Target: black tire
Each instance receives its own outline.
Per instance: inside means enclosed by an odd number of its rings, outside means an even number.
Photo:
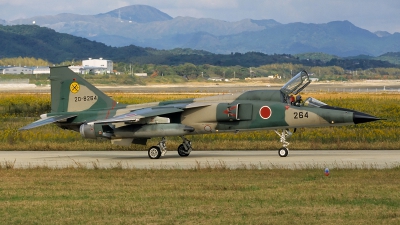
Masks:
[[[283,147],[279,149],[278,152],[279,156],[282,157],[286,157],[287,156],[289,152],[287,148]]]
[[[157,146],[154,146],[150,147],[148,151],[148,155],[150,159],[159,159],[161,155],[161,151],[159,147]]]
[[[187,153],[183,144],[182,144],[180,145],[179,145],[177,150],[179,155],[179,156],[184,157],[185,157],[189,156],[189,153]]]

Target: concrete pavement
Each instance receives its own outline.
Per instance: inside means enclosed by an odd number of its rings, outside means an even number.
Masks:
[[[180,157],[176,151],[169,151],[166,156],[156,160],[149,159],[147,155],[147,151],[0,151],[0,164],[2,168],[12,165],[15,168],[27,168],[39,166],[54,168],[76,167],[93,168],[114,168],[141,169],[186,169],[216,167],[233,169],[238,168],[256,169],[275,168],[297,169],[312,168],[377,168],[381,169],[386,168],[391,168],[400,166],[400,150],[311,150],[307,151],[297,150],[291,150],[288,157],[283,158],[279,157],[277,151],[194,151],[187,157]]]

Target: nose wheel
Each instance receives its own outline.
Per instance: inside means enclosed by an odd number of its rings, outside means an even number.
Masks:
[[[289,151],[290,150],[284,147],[283,147],[279,149],[278,153],[280,157],[286,157],[288,155]]]
[[[282,132],[277,131],[279,130],[274,130],[276,134],[280,137],[280,142],[282,143],[283,147],[278,150],[278,153],[280,157],[286,157],[289,153],[289,149],[287,147],[289,144],[290,143],[286,141],[286,139],[291,137],[293,133],[291,132],[287,129],[283,130],[282,131]],[[296,131],[295,129],[294,132]]]

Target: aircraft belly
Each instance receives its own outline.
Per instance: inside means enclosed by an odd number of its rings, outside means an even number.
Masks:
[[[74,131],[79,132],[79,129],[81,125],[81,123],[76,124],[68,123],[55,123],[57,126],[63,129],[71,130]]]
[[[113,139],[139,138],[150,138],[154,137],[173,136],[178,136],[192,134],[194,128],[186,126],[182,124],[153,124],[151,125],[140,125],[142,126],[130,125],[126,126],[117,128],[113,130]]]
[[[197,123],[193,124],[184,124],[184,125],[192,127],[195,129],[194,134],[203,134],[212,133],[217,131],[216,126],[217,128],[217,123]]]

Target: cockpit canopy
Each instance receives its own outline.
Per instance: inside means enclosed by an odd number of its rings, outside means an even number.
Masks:
[[[311,81],[307,72],[303,70],[297,74],[284,85],[281,89],[281,91],[286,102],[290,95],[296,95],[299,93],[311,83]],[[305,106],[309,107],[322,108],[327,105],[327,104],[314,98],[310,97],[304,101],[304,103],[300,102],[295,105],[300,106]]]
[[[281,92],[288,96],[292,94],[296,95],[300,92],[307,86],[311,83],[311,81],[307,72],[303,70],[296,75],[290,80],[281,88]]]
[[[314,98],[310,97],[309,98],[308,97],[304,103],[304,106],[311,107],[322,108],[320,107],[327,106],[327,104]]]

